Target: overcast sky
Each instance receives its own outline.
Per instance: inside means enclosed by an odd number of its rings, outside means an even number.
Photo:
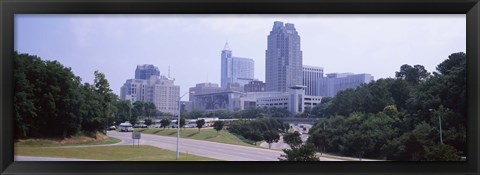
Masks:
[[[464,14],[457,15],[15,15],[15,49],[19,52],[38,56],[45,60],[57,60],[67,67],[71,67],[73,72],[85,82],[93,83],[95,69],[105,73],[113,92],[119,95],[121,87],[127,79],[133,79],[136,66],[142,64],[152,64],[158,67],[162,75],[167,75],[170,65],[170,75],[181,88],[181,94],[188,92],[188,88],[207,81],[220,84],[220,54],[227,40],[234,56],[252,58],[255,62],[255,78],[265,81],[265,52],[267,45],[267,36],[271,30],[275,20],[294,24],[301,38],[301,49],[303,53],[303,65],[324,67],[324,73],[347,72],[372,74],[375,79],[393,77],[402,64],[424,65],[429,72],[435,71],[435,67],[452,53],[466,51],[466,18]],[[183,100],[189,100],[187,95]]]

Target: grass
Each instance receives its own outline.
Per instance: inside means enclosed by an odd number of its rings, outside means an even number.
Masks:
[[[134,146],[127,145],[118,146],[103,146],[81,147],[56,148],[50,147],[15,147],[15,155],[24,156],[56,157],[85,159],[102,160],[127,161],[174,161],[176,158],[176,152],[146,145]],[[186,161],[211,161],[215,159],[188,154],[180,153],[179,160]]]
[[[99,137],[98,138],[98,139],[91,138],[83,136],[77,136],[70,138],[62,140],[60,139],[32,139],[20,140],[16,142],[15,142],[14,146],[17,147],[49,147],[68,146],[72,146],[93,145],[99,145],[112,144],[121,142],[121,140],[115,138],[107,137],[104,135]]]
[[[257,146],[243,141],[234,135],[226,131],[221,130],[217,136],[217,131],[212,128],[202,128],[199,133],[198,128],[184,128],[186,129],[181,129],[180,134],[180,138],[186,138],[190,139],[210,141],[215,142],[231,144],[246,146],[252,146],[256,147]],[[137,131],[148,134],[153,134],[162,136],[166,136],[177,137],[177,129],[149,128],[147,129],[143,128],[134,130]]]

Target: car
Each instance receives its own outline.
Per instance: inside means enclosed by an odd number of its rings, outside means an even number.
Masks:
[[[107,129],[110,130],[116,130],[116,126],[111,126]]]
[[[133,128],[131,124],[129,123],[121,123],[119,127],[120,127],[120,132],[133,132]]]

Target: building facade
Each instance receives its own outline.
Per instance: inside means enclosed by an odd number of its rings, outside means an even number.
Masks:
[[[233,57],[232,52],[229,47],[228,43],[226,43],[221,53],[221,88],[227,88],[228,84],[232,84],[236,83],[243,87],[246,84],[254,79],[254,60],[247,58]]]
[[[171,79],[164,76],[150,76],[147,80],[135,79],[131,79],[127,80],[121,88],[121,92],[120,97],[123,100],[129,100],[133,103],[136,101],[149,102],[153,102],[159,111],[170,113],[176,115],[179,113],[179,106],[178,102],[180,93],[180,87],[174,84],[174,79]]]
[[[254,81],[250,81],[249,83],[244,86],[244,91],[247,92],[264,92],[265,90],[265,83],[263,81],[255,80]]]
[[[228,110],[232,111],[258,107],[266,107],[268,108],[273,107],[287,109],[290,113],[295,114],[302,113],[307,108],[312,108],[321,102],[322,97],[316,96],[309,96],[305,95],[305,86],[296,86],[294,87],[290,87],[287,92],[277,92],[273,91],[267,92],[249,92],[227,91],[198,94],[194,95],[194,101],[193,103],[194,109],[198,109],[206,111]]]
[[[145,80],[149,79],[150,76],[160,76],[160,72],[158,68],[158,67],[155,66],[150,64],[146,64],[142,65],[138,65],[135,71],[135,79],[141,79]]]
[[[333,97],[340,91],[350,88],[355,88],[363,84],[369,83],[374,80],[374,77],[369,74],[360,74],[344,73],[338,74],[340,73],[334,73],[330,74],[327,74],[327,77],[319,79],[317,92],[319,96],[322,96]]]
[[[300,46],[300,37],[293,24],[289,23],[283,24],[283,22],[275,21],[272,30],[267,38],[266,63],[266,82],[266,91],[277,91],[286,92],[291,87],[303,84],[302,65],[302,52]]]
[[[318,86],[318,82],[320,78],[323,78],[323,69],[322,67],[310,66],[304,65],[303,68],[303,86],[306,86],[305,93],[305,95],[316,96],[318,96],[317,92]]]
[[[194,95],[196,95],[208,93],[220,92],[224,90],[217,84],[215,83],[207,82],[205,83],[199,83],[194,87],[189,88],[189,101],[192,101],[192,103],[194,99]]]

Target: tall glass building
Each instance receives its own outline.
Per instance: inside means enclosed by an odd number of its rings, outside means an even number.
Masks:
[[[227,88],[229,83],[230,84],[236,83],[243,87],[246,83],[247,84],[254,79],[254,60],[247,58],[233,57],[232,52],[229,47],[228,43],[226,43],[221,53],[221,88]]]
[[[293,24],[289,23],[283,24],[283,22],[275,21],[272,30],[268,36],[266,55],[266,91],[279,91],[284,92],[289,90],[287,88],[303,84],[302,63],[302,52],[300,49],[300,37]]]
[[[146,64],[142,65],[138,65],[135,71],[135,79],[137,79],[148,80],[152,75],[159,76],[160,76],[160,72],[158,68],[158,67],[155,66],[150,64]]]

